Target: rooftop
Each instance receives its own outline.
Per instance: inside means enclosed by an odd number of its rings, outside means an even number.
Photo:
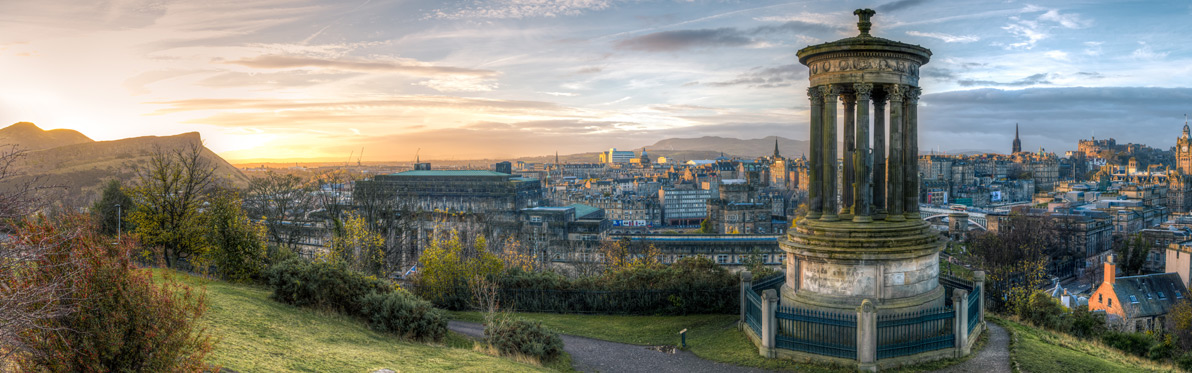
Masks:
[[[493,171],[483,170],[411,170],[390,175],[393,176],[439,176],[452,177],[475,176],[503,176],[507,177],[512,175]]]

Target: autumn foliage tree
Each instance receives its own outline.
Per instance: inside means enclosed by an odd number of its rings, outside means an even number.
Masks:
[[[152,154],[148,162],[138,169],[136,184],[130,189],[136,208],[129,218],[136,226],[135,232],[144,245],[162,249],[161,253],[167,265],[174,266],[179,259],[188,258],[203,254],[207,248],[204,239],[205,222],[200,210],[215,182],[215,168],[202,154],[202,145],[192,144],[188,147],[172,150],[159,148]]]

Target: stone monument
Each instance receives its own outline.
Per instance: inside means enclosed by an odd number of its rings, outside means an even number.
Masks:
[[[786,253],[787,278],[781,289],[782,304],[834,312],[854,312],[864,299],[871,299],[881,314],[915,311],[944,305],[946,291],[939,284],[938,256],[943,243],[920,217],[918,209],[917,115],[919,68],[930,60],[931,52],[925,48],[869,35],[874,10],[858,9],[860,35],[804,48],[797,53],[800,62],[809,67],[810,129],[809,201],[807,214],[796,221],[780,245]],[[838,151],[838,130],[843,136],[843,149]],[[836,167],[840,154],[843,158],[842,167]],[[838,101],[844,114],[838,119]]]

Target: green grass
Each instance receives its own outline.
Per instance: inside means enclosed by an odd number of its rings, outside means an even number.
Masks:
[[[704,359],[738,365],[773,370],[792,370],[804,372],[850,372],[856,369],[802,363],[781,359],[769,359],[759,356],[757,347],[736,326],[738,317],[734,315],[641,316],[586,315],[533,313],[514,313],[515,317],[538,321],[561,333],[636,345],[680,345],[680,338],[678,332],[686,328],[688,350]],[[453,312],[453,317],[458,320],[482,323],[483,315],[478,312]]]
[[[440,346],[411,342],[370,330],[364,323],[349,317],[285,305],[269,299],[269,290],[262,287],[229,284],[221,281],[212,281],[171,271],[169,276],[196,289],[204,289],[207,295],[208,311],[201,323],[218,339],[215,352],[209,362],[242,372],[367,372],[386,367],[399,371],[457,371],[508,372],[547,371],[546,368],[523,364],[473,351],[471,340],[453,332]],[[152,270],[160,282],[166,270]]]
[[[1010,332],[1013,339],[1011,350],[1012,357],[1023,371],[1036,372],[1157,372],[1178,371],[1172,366],[1129,355],[1099,343],[1080,339],[1067,335],[1052,332],[1006,319],[991,317],[986,319],[995,322]]]

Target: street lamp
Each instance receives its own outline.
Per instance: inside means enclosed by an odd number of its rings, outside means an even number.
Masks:
[[[116,204],[114,205],[118,210],[118,242],[121,238],[122,234],[122,208],[121,204]]]

